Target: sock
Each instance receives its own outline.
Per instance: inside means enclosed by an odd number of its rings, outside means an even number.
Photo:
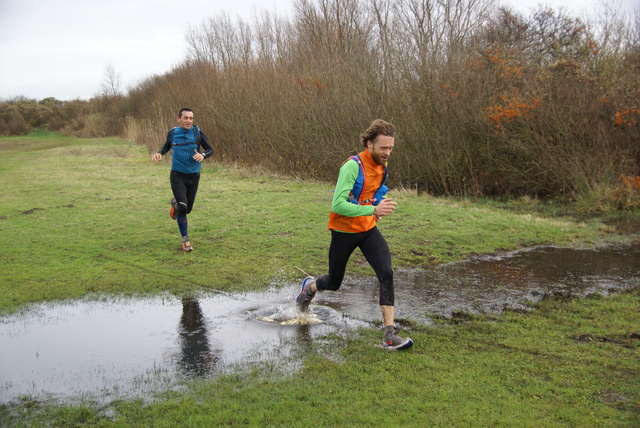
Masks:
[[[394,325],[390,325],[385,327],[384,338],[385,341],[390,340],[390,339],[393,335],[395,332],[395,327]]]
[[[187,217],[185,216],[183,217],[178,217],[176,218],[180,232],[182,236],[183,237],[188,236],[188,226]]]

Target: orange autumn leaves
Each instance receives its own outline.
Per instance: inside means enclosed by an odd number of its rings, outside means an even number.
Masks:
[[[634,109],[631,109],[622,111],[615,113],[615,117],[614,124],[616,126],[633,126],[637,125],[637,124],[640,119],[640,110]]]
[[[497,95],[498,101],[493,106],[486,109],[486,116],[491,126],[496,134],[505,134],[505,124],[522,117],[532,117],[535,110],[539,108],[540,104],[540,100],[535,98],[522,96],[517,88],[521,82],[523,75],[521,67],[509,63],[502,53],[493,49],[489,49],[482,55],[484,60],[477,65],[481,64],[492,69],[498,86],[506,86],[504,92]]]
[[[537,112],[543,107],[540,99],[532,95],[525,95],[521,92],[529,86],[523,81],[524,77],[522,68],[514,64],[502,53],[495,49],[488,49],[469,64],[475,72],[488,71],[492,74],[495,87],[495,92],[493,96],[494,102],[492,106],[484,108],[485,117],[494,133],[498,135],[504,135],[509,124],[523,118],[534,118]],[[633,127],[640,123],[640,109],[621,109],[613,114],[610,121],[616,128]],[[450,98],[454,99],[458,97],[458,93],[449,85],[444,86]]]
[[[620,189],[616,191],[615,201],[616,201],[621,209],[631,209],[640,207],[640,176],[632,176],[620,175],[623,185]]]
[[[501,103],[487,109],[488,112],[487,117],[489,120],[496,133],[501,134],[505,132],[503,124],[516,118],[523,117],[531,117],[535,109],[539,108],[540,102],[538,99],[532,98],[524,102],[517,93],[508,96],[500,95]]]

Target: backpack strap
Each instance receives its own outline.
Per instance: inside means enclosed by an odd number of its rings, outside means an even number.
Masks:
[[[351,156],[346,160],[352,160],[356,161],[359,167],[359,172],[353,187],[346,201],[356,204],[362,204],[367,202],[365,201],[360,201],[360,197],[362,190],[365,186],[365,179],[364,168],[361,160],[358,155],[353,155],[355,156]]]
[[[379,204],[388,191],[388,187],[386,186],[386,182],[388,175],[388,170],[386,166],[384,166],[384,179],[372,198],[367,200],[360,200],[360,196],[365,186],[366,175],[365,174],[361,159],[357,154],[349,157],[347,160],[353,160],[357,162],[359,166],[359,174],[349,195],[346,201],[356,204],[361,205],[370,203],[375,206]]]

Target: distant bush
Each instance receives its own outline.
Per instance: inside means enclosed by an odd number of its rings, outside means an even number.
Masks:
[[[0,103],[0,136],[10,136],[14,135],[16,136],[27,135],[31,127],[26,122],[22,116],[21,113],[15,104]]]
[[[71,135],[81,136],[85,133],[86,119],[89,109],[89,102],[80,100],[63,101],[52,98],[46,98],[39,101],[20,97],[15,99],[0,103],[0,132],[2,136],[19,135],[25,135],[32,131],[37,129]]]

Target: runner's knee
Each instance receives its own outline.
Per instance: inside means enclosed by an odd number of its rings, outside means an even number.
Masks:
[[[384,266],[379,275],[379,281],[382,283],[389,283],[393,284],[393,280],[394,274],[393,269],[389,266]]]
[[[178,202],[176,205],[178,216],[185,216],[187,213],[188,215],[188,208],[186,203],[182,202]]]

